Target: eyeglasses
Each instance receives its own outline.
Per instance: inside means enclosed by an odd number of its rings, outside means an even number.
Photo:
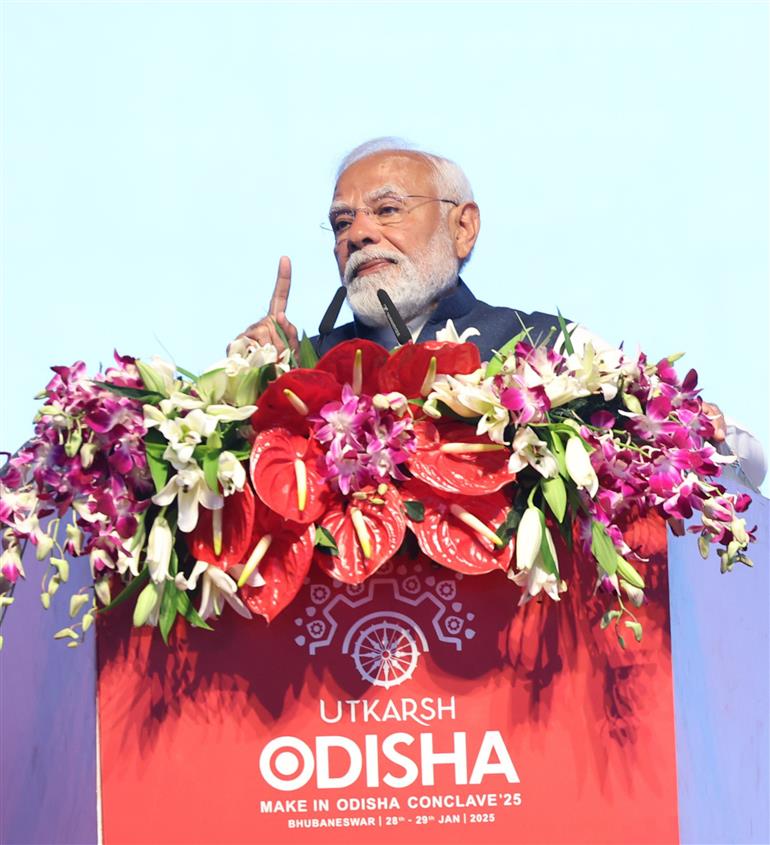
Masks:
[[[368,205],[356,208],[335,208],[330,212],[329,221],[320,224],[323,229],[333,232],[337,242],[344,240],[349,227],[353,224],[356,214],[360,212],[373,216],[378,226],[393,226],[403,223],[407,215],[416,209],[430,202],[450,203],[457,206],[459,202],[449,199],[419,195],[409,195],[399,196],[389,195],[374,201]],[[421,199],[425,202],[408,205],[406,201],[412,199]]]

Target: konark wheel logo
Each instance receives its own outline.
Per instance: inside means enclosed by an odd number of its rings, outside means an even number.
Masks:
[[[410,679],[418,665],[420,655],[440,642],[461,652],[465,643],[477,634],[471,625],[475,617],[457,598],[457,583],[465,576],[416,563],[407,575],[406,566],[389,562],[375,575],[360,585],[347,585],[340,582],[314,583],[308,580],[301,595],[306,600],[302,615],[295,618],[295,625],[304,630],[295,637],[295,643],[315,655],[319,650],[336,644],[342,653],[350,656],[360,677],[373,685],[386,688],[394,687]],[[375,610],[360,616],[361,611],[378,600],[383,600],[388,609]],[[347,625],[339,620],[351,609],[357,610],[355,621]]]

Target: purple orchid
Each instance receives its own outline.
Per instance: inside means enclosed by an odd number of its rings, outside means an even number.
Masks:
[[[66,538],[59,548],[73,554],[89,554],[94,572],[114,567],[120,556],[126,554],[124,544],[136,533],[139,515],[147,508],[153,487],[147,466],[143,439],[146,431],[140,401],[114,393],[104,385],[139,388],[143,386],[133,359],[115,355],[116,366],[93,378],[88,377],[84,362],[77,362],[69,367],[53,367],[54,375],[44,391],[45,405],[35,420],[34,437],[9,459],[0,490],[0,520],[6,527],[3,537],[3,555],[24,539],[41,548],[51,548],[56,540],[41,529],[39,520],[49,515],[60,516],[72,508],[74,522],[67,526]]]
[[[324,467],[323,476],[345,496],[371,484],[375,485],[390,479],[403,480],[407,478],[399,468],[415,451],[416,443],[411,416],[406,413],[400,415],[390,408],[392,403],[386,402],[375,403],[372,397],[355,394],[347,383],[343,388],[340,400],[327,403],[320,410],[317,416],[310,418],[315,439],[324,447]],[[400,406],[404,412],[407,407],[405,399]]]

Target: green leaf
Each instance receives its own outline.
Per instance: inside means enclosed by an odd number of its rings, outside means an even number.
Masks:
[[[561,476],[557,476],[553,478],[541,480],[540,485],[545,499],[558,522],[562,522],[566,513],[567,497],[566,488]]]
[[[145,451],[152,454],[155,458],[161,459],[168,445],[168,441],[160,442],[152,442],[145,440]]]
[[[213,449],[218,450],[222,448],[222,438],[220,433],[216,428],[207,438],[206,445]]]
[[[264,391],[269,383],[275,380],[278,376],[278,371],[275,364],[266,364],[259,369],[257,396],[261,395]]]
[[[176,596],[177,611],[194,627],[200,628],[211,631],[214,629],[206,623],[193,607],[187,591],[182,590],[178,590]]]
[[[202,400],[208,404],[216,404],[221,401],[227,386],[227,375],[224,368],[219,368],[209,371],[203,374],[197,379],[196,390]]]
[[[177,372],[191,381],[197,382],[198,378],[194,373],[179,366],[176,366]]]
[[[593,519],[592,526],[592,537],[591,550],[599,565],[608,575],[612,575],[617,571],[618,554],[613,543],[606,530],[603,524]]]
[[[205,479],[208,486],[215,493],[219,494],[219,484],[217,476],[218,472],[218,462],[220,451],[216,450],[211,450],[205,454],[203,461],[203,470]]]
[[[300,342],[299,357],[299,366],[303,368],[314,368],[319,360],[318,356],[310,340],[304,331]]]
[[[642,626],[639,622],[626,620],[624,624],[633,631],[634,636],[637,642],[641,642],[642,638]]]
[[[339,556],[339,549],[333,536],[328,530],[321,526],[317,526],[315,536],[315,544],[318,548],[329,551],[333,556]]]
[[[518,510],[512,507],[508,511],[504,521],[495,532],[504,544],[501,548],[506,547],[517,530],[523,514]]]
[[[161,446],[164,448],[168,445],[168,441],[164,435],[156,428],[149,428],[146,432],[143,439],[146,444],[151,444],[154,446]]]
[[[564,444],[558,432],[558,426],[549,427],[547,434],[550,450],[556,460],[559,470],[561,476],[568,478],[569,476],[566,465],[566,453]]]
[[[415,522],[421,522],[424,520],[425,512],[424,504],[417,500],[409,500],[403,502],[405,510],[409,519]]]
[[[547,528],[545,520],[545,516],[542,510],[538,509],[542,530],[540,551],[543,561],[544,567],[546,571],[557,576],[559,575],[558,564],[552,552],[547,539]]]
[[[495,350],[493,355],[486,368],[485,377],[489,377],[495,375],[501,371],[504,361],[514,352],[516,345],[528,335],[529,330],[525,328],[520,332],[504,344],[499,350]]]
[[[193,453],[193,458],[201,465],[203,461],[208,454],[210,450],[207,444],[199,444],[194,448]]]
[[[564,350],[570,355],[574,353],[574,347],[572,343],[571,336],[572,332],[568,331],[567,325],[559,309],[557,309],[557,317],[559,325],[564,341]],[[574,332],[576,325],[572,331]]]
[[[132,597],[140,590],[147,581],[149,577],[149,570],[146,566],[138,575],[130,580],[124,589],[107,605],[98,609],[98,613],[104,613],[113,609],[119,606]]]
[[[106,389],[118,395],[137,400],[143,403],[153,404],[157,404],[166,397],[161,393],[141,388],[135,388],[111,384],[104,382],[98,382],[99,387]]]
[[[177,615],[177,608],[176,595],[179,591],[176,587],[173,581],[166,581],[164,586],[159,615],[159,627],[164,643],[168,644],[168,636]]]
[[[168,481],[169,471],[169,464],[151,451],[147,449],[146,454],[148,466],[155,486],[156,493],[163,489]]]

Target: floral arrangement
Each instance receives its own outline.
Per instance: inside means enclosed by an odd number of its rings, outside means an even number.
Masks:
[[[359,584],[397,553],[410,533],[423,554],[439,564],[472,576],[500,569],[521,589],[519,605],[542,593],[557,602],[567,586],[560,573],[554,530],[596,562],[596,591],[614,601],[602,616],[602,628],[613,623],[621,646],[626,628],[639,640],[643,630],[632,609],[644,603],[644,565],[623,536],[632,516],[654,512],[669,520],[701,515],[695,531],[703,558],[717,545],[722,571],[750,561],[745,552],[754,537],[739,514],[749,506],[749,496],[729,494],[716,480],[727,461],[708,441],[715,431],[699,400],[694,370],[680,380],[669,357],[651,365],[642,353],[630,357],[620,350],[574,349],[565,327],[564,354],[532,341],[526,328],[483,364],[469,330],[459,337],[450,321],[436,341],[404,345],[392,352],[363,339],[342,343],[319,359],[305,337],[298,356],[240,338],[230,348],[227,359],[199,376],[156,358],[149,363],[116,355],[115,366],[90,378],[83,363],[57,368],[42,394],[33,438],[9,459],[0,478],[2,541],[0,602],[11,604],[13,585],[22,572],[23,544],[32,543],[39,561],[48,561],[41,598],[45,608],[70,572],[66,555],[88,557],[94,585],[70,598],[71,625],[55,634],[76,647],[98,613],[132,599],[134,626],[156,625],[166,640],[177,617],[203,628],[228,605],[241,616],[272,619],[293,600],[313,563],[339,582]]]

